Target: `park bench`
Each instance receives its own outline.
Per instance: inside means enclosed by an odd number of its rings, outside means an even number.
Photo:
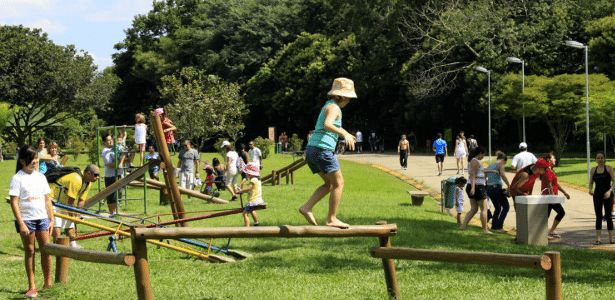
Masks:
[[[410,195],[412,200],[412,204],[415,206],[421,206],[423,202],[424,198],[424,197],[429,195],[429,193],[424,191],[407,191]]]

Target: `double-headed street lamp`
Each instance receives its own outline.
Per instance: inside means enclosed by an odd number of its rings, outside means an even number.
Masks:
[[[489,136],[489,159],[491,162],[491,130],[491,103],[490,82],[490,71],[483,67],[476,67],[477,72],[478,71],[483,72],[488,74],[488,127],[489,133],[488,138]]]
[[[571,47],[583,49],[585,50],[585,62],[586,84],[586,138],[587,164],[588,186],[589,184],[591,175],[590,172],[590,142],[589,119],[589,97],[588,74],[588,46],[578,42],[574,41],[566,41],[566,45]]]
[[[522,92],[524,89],[524,61],[516,57],[509,57],[508,56],[507,61],[515,63],[521,63],[522,65]],[[522,132],[523,130],[523,142],[526,142],[526,133],[525,118],[525,114],[523,110]],[[524,104],[522,104],[523,109],[524,111]]]

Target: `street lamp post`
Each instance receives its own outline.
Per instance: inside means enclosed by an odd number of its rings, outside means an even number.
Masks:
[[[583,49],[585,50],[585,63],[586,85],[586,138],[587,164],[588,186],[589,184],[591,175],[590,172],[590,143],[589,120],[589,97],[588,74],[588,46],[578,42],[574,41],[566,41],[566,45],[571,47]]]
[[[509,57],[508,56],[507,61],[515,63],[521,63],[522,65],[522,93],[524,89],[524,61],[516,57]],[[527,142],[526,139],[526,129],[525,120],[524,103],[522,103],[523,113],[522,125],[523,137],[523,142]]]
[[[476,70],[483,72],[488,74],[488,127],[489,133],[488,137],[489,143],[489,160],[491,160],[492,159],[491,154],[492,153],[491,148],[491,138],[492,134],[491,125],[491,103],[490,82],[490,70],[488,70],[483,67],[476,67]]]

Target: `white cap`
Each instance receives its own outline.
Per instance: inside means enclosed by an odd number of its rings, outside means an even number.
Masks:
[[[519,148],[521,149],[525,149],[527,148],[527,144],[524,142],[523,142],[519,144]]]
[[[224,140],[221,146],[221,148],[224,148],[225,146],[229,146],[231,145],[230,142],[225,140],[225,142]]]

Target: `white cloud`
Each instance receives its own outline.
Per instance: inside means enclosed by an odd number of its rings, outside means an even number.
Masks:
[[[42,28],[43,31],[49,34],[61,34],[65,32],[67,28],[61,23],[53,23],[47,19],[40,19],[26,24],[25,25],[26,27],[33,28]]]
[[[7,18],[22,17],[34,14],[36,14],[40,11],[46,11],[55,10],[54,8],[60,6],[55,4],[54,5],[55,0],[1,0],[0,9],[0,18]]]
[[[110,9],[97,11],[91,15],[88,19],[89,21],[102,22],[129,22],[133,20],[136,15],[141,14],[145,14],[149,12],[153,7],[153,0],[125,0],[123,1],[117,1]]]

